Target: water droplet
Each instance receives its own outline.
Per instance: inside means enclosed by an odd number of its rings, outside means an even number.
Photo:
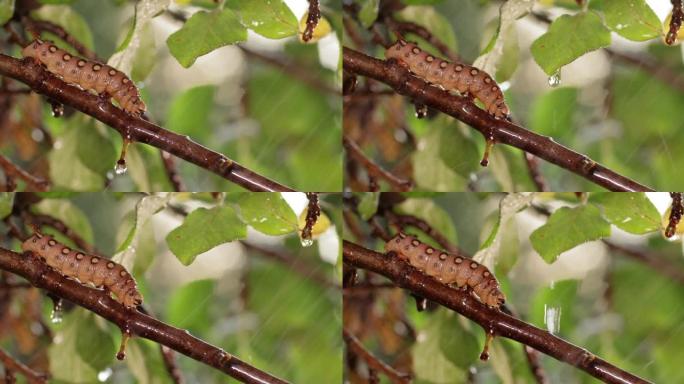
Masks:
[[[57,324],[62,322],[63,321],[63,317],[61,309],[57,309],[53,308],[50,315],[50,319],[53,324]]]
[[[127,166],[125,161],[123,161],[119,160],[119,162],[118,160],[114,169],[114,173],[117,175],[122,175],[126,173],[127,171]]]
[[[545,303],[544,310],[545,314],[544,315],[544,323],[548,331],[552,334],[556,334],[559,330],[560,326],[561,308],[553,306],[547,306]]]
[[[51,322],[55,324],[61,323],[63,320],[63,303],[61,299],[57,298],[53,298],[53,305],[50,317]]]
[[[313,245],[314,241],[312,239],[308,239],[300,238],[301,244],[304,247],[308,247],[312,245]]]
[[[561,70],[560,67],[557,71],[548,78],[548,82],[549,86],[554,87],[558,87],[561,83]]]
[[[113,373],[112,369],[108,367],[101,371],[97,374],[97,377],[100,382],[105,382],[110,378]]]

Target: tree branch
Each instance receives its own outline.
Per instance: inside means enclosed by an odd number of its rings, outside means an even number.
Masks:
[[[574,345],[547,332],[490,307],[480,302],[470,294],[463,291],[453,289],[418,271],[407,264],[387,255],[370,250],[345,240],[343,246],[343,261],[355,267],[366,269],[385,276],[399,286],[453,310],[468,318],[496,335],[512,339],[531,347],[554,358],[574,366],[607,383],[647,383],[649,382],[621,369],[596,356],[584,349]]]
[[[433,86],[414,76],[397,62],[379,60],[349,48],[345,47],[343,63],[346,71],[378,80],[392,87],[397,93],[410,97],[466,123],[481,133],[487,138],[491,138],[496,142],[513,146],[559,166],[610,190],[617,191],[651,191],[651,189],[613,171],[599,164],[587,157],[555,142],[552,138],[540,135],[507,121],[495,119],[471,102]]]
[[[18,178],[26,182],[27,186],[27,190],[43,191],[47,191],[49,189],[50,183],[44,179],[34,176],[22,169],[17,166],[4,156],[0,155],[0,166],[7,177],[14,178]]]
[[[42,373],[37,372],[20,362],[16,360],[2,349],[0,347],[0,361],[5,367],[7,376],[7,371],[18,372],[20,373],[27,379],[28,383],[35,384],[43,384],[47,383],[47,375]]]
[[[35,61],[30,59],[19,60],[12,57],[0,54],[0,75],[11,77],[28,85],[36,92],[42,94],[63,104],[69,105],[99,120],[115,129],[124,137],[130,137],[131,140],[151,145],[199,166],[251,191],[293,191],[291,189],[245,168],[232,160],[193,141],[186,136],[176,134],[152,123],[130,115],[102,98],[67,84],[47,71]]]
[[[345,136],[343,139],[343,144],[349,156],[362,165],[367,171],[370,177],[378,177],[387,181],[391,186],[400,191],[410,191],[413,185],[411,181],[400,178],[389,172],[383,169],[377,164],[365,156],[359,146],[352,140]]]
[[[69,279],[52,270],[37,257],[29,257],[0,247],[0,268],[24,277],[35,286],[83,307],[116,324],[119,328],[130,330],[131,334],[157,342],[198,361],[219,370],[244,383],[255,384],[282,384],[286,382],[254,367],[216,347],[191,335],[185,330],[173,327],[145,314],[128,310],[102,290],[91,288]]]
[[[411,376],[405,373],[398,372],[394,368],[380,360],[363,347],[361,342],[348,331],[343,328],[343,338],[347,347],[348,351],[362,358],[367,363],[369,368],[383,372],[394,383],[403,384],[407,384],[411,382]]]

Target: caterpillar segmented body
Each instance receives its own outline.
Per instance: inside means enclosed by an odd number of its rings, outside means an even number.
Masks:
[[[137,288],[135,280],[123,266],[113,261],[72,249],[56,241],[52,236],[35,233],[23,243],[21,247],[23,251],[30,251],[43,259],[46,263],[64,276],[74,278],[85,284],[91,284],[98,288],[103,287],[115,294],[117,300],[127,308],[134,308],[142,303],[143,299]]]
[[[440,58],[435,57],[422,50],[416,44],[399,40],[386,50],[385,55],[386,59],[395,59],[407,66],[412,73],[421,78],[448,91],[457,91],[461,94],[468,93],[482,102],[487,112],[497,118],[510,120],[509,109],[505,103],[502,91],[490,75],[479,69],[462,63],[452,63]]]
[[[492,273],[484,266],[468,258],[435,249],[421,242],[417,238],[400,232],[384,245],[387,252],[392,251],[415,268],[445,284],[454,284],[459,287],[467,286],[475,293],[481,302],[493,307],[501,307],[505,301],[505,296],[501,291],[498,282]]]
[[[32,57],[47,67],[48,71],[62,78],[65,82],[77,85],[84,90],[93,91],[100,95],[106,94],[112,97],[124,111],[134,115],[140,115],[145,112],[146,107],[140,96],[138,89],[125,74],[108,65],[75,56],[59,48],[51,42],[37,39],[22,49],[22,56],[27,57]]]

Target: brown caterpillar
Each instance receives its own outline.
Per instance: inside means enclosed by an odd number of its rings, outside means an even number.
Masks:
[[[43,259],[46,263],[64,276],[74,278],[85,284],[91,284],[99,288],[103,287],[116,295],[116,299],[127,308],[134,308],[142,304],[143,299],[137,288],[136,282],[123,266],[110,260],[87,254],[78,250],[73,250],[55,240],[52,236],[36,233],[23,242],[21,247],[23,251],[30,251]]]
[[[497,280],[487,268],[471,259],[441,251],[422,243],[414,237],[401,232],[385,244],[385,252],[395,252],[401,259],[406,261],[417,269],[445,284],[454,284],[458,287],[470,287],[482,303],[498,308],[504,304],[505,296],[501,291]]]
[[[390,59],[395,59],[405,66],[415,75],[448,91],[457,91],[461,94],[469,94],[481,101],[486,111],[495,117],[510,120],[509,114],[510,112],[504,100],[502,91],[493,79],[486,73],[474,67],[460,63],[451,63],[443,59],[435,57],[420,49],[416,44],[407,42],[403,40],[399,40],[385,50],[385,58]]]
[[[65,82],[76,85],[85,90],[94,91],[99,95],[112,97],[124,111],[134,115],[140,115],[145,112],[146,106],[140,97],[138,89],[125,74],[108,65],[75,56],[59,48],[51,42],[37,39],[22,49],[23,57],[32,57],[45,65],[50,72],[62,78]]]

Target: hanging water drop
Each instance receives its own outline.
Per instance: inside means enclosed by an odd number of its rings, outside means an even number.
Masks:
[[[310,247],[314,242],[312,239],[308,239],[300,238],[300,240],[302,247]]]
[[[561,83],[561,70],[560,68],[555,72],[548,78],[548,82],[549,86],[554,87],[558,87]]]
[[[117,175],[122,175],[126,173],[127,171],[127,165],[125,161],[126,160],[120,159],[116,164],[114,169],[114,173]]]

